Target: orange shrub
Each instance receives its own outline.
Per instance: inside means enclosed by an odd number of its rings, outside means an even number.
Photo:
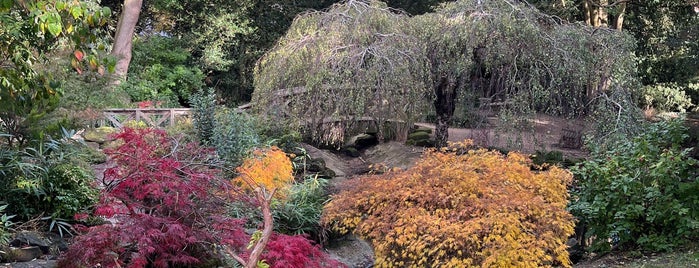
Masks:
[[[233,180],[246,188],[255,188],[260,187],[268,191],[276,191],[277,196],[283,199],[286,195],[287,191],[294,179],[291,161],[283,151],[275,146],[267,149],[257,149],[253,151],[252,155],[244,160],[243,164],[236,169],[239,174],[239,176]]]
[[[567,195],[566,187],[573,178],[568,171],[553,166],[545,171],[530,171],[531,162],[526,156],[513,152],[505,156],[497,152],[484,150],[465,150],[461,148],[426,152],[420,162],[408,170],[358,178],[348,181],[344,186],[346,190],[338,194],[326,205],[322,219],[323,225],[341,233],[353,232],[372,242],[375,250],[377,267],[513,267],[570,266],[565,241],[573,232],[573,217],[566,211]]]

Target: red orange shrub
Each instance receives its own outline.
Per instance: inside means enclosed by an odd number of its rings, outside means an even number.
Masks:
[[[280,150],[274,148],[252,158],[240,169],[241,175],[255,194],[255,198],[267,217],[261,239],[245,232],[243,226],[245,220],[227,217],[226,205],[236,198],[249,198],[229,193],[247,193],[224,179],[212,163],[216,159],[215,150],[201,147],[194,143],[181,144],[162,131],[150,129],[127,129],[115,136],[119,144],[116,148],[105,150],[114,166],[106,170],[101,199],[93,214],[109,219],[111,223],[92,227],[81,227],[81,233],[60,260],[58,267],[189,267],[220,258],[215,247],[219,245],[225,246],[230,255],[246,267],[257,267],[260,258],[273,267],[340,267],[307,239],[300,236],[273,236],[269,204],[276,187],[281,187],[280,180],[292,180],[284,175],[291,174],[291,163]],[[265,247],[270,236],[269,246]],[[248,244],[255,246],[247,249]]]
[[[339,193],[326,205],[322,221],[325,226],[342,233],[353,232],[372,242],[375,250],[377,267],[534,267],[559,265],[570,266],[565,243],[567,238],[573,231],[573,217],[566,211],[567,195],[566,187],[571,181],[573,176],[567,171],[553,166],[545,171],[530,171],[531,162],[526,156],[516,153],[511,153],[505,156],[497,152],[484,150],[461,150],[428,151],[417,165],[407,170],[349,180],[344,186],[346,190]]]

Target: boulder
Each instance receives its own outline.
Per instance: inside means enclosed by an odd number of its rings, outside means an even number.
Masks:
[[[433,129],[428,127],[422,126],[415,126],[415,128],[410,131],[410,133],[421,132],[425,132],[429,134],[431,134],[433,130],[431,130]]]
[[[359,157],[360,155],[360,153],[356,148],[352,147],[345,147],[341,149],[341,152],[348,156],[353,157]]]
[[[87,130],[83,133],[83,137],[85,141],[90,142],[95,142],[101,144],[111,140],[110,135],[117,133],[118,129],[110,127],[101,127],[97,128],[91,128]]]
[[[322,158],[310,158],[306,163],[306,170],[309,172],[321,172],[327,169],[326,167],[325,160]]]
[[[414,132],[408,135],[407,139],[416,141],[419,140],[426,140],[430,138],[430,133],[422,131],[417,131],[419,132]]]
[[[10,242],[10,246],[15,247],[19,247],[17,248],[31,246],[39,248],[43,254],[49,254],[51,243],[50,241],[46,239],[41,235],[37,233],[33,232],[21,232],[16,234],[14,239]]]

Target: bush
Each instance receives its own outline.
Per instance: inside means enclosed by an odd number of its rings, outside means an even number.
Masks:
[[[85,146],[63,141],[51,140],[43,143],[39,143],[34,147],[28,147],[23,149],[3,148],[0,152],[0,196],[8,205],[7,210],[22,220],[28,220],[36,217],[49,215],[54,218],[72,218],[75,213],[85,211],[95,203],[97,198],[97,191],[94,185],[94,177],[87,164],[81,161],[80,149],[74,148]]]
[[[2,213],[2,216],[0,216],[0,244],[4,245],[8,243],[10,238],[11,238],[11,234],[9,229],[13,224],[14,223],[10,220],[15,216],[13,215],[8,215],[4,213],[6,208],[7,208],[7,205],[0,205],[0,213]]]
[[[260,139],[256,131],[254,123],[251,117],[247,114],[230,109],[222,107],[216,112],[214,126],[211,139],[211,144],[216,150],[219,156],[229,164],[233,166],[239,165],[244,157],[246,157],[252,149],[260,143]]]
[[[251,235],[243,229],[244,220],[225,216],[225,205],[243,199],[233,199],[246,191],[236,187],[220,176],[220,169],[215,168],[218,163],[213,150],[201,147],[196,143],[182,144],[162,131],[150,129],[126,129],[115,137],[121,142],[118,147],[105,150],[114,162],[114,166],[105,171],[105,186],[94,214],[113,220],[111,224],[80,228],[83,234],[77,238],[59,262],[59,267],[190,267],[196,265],[220,265],[216,261],[223,259],[217,248],[221,246],[240,257],[251,257],[255,251],[251,252],[247,245],[259,243],[258,231]],[[270,247],[261,252],[265,262],[273,267],[284,267],[288,264],[306,263],[308,267],[338,266],[303,237],[280,236],[270,241]],[[285,154],[275,148],[259,152],[265,157],[252,158],[238,170],[241,175],[235,181],[246,180],[248,186],[263,185],[270,191],[252,189],[257,193],[269,194],[274,191],[277,179],[292,180],[290,161],[277,161]],[[264,200],[270,200],[272,196],[264,196]]]
[[[213,89],[209,88],[210,89],[199,91],[192,95],[190,102],[192,109],[193,123],[195,131],[200,141],[205,144],[210,144],[213,135],[215,124],[216,100],[216,96]]]
[[[648,107],[652,107],[660,111],[673,112],[675,111],[680,112],[685,112],[694,106],[690,97],[686,92],[686,89],[674,83],[662,83],[643,87],[644,104]]]
[[[267,247],[267,251],[262,254],[262,259],[272,268],[306,267],[308,268],[327,267],[338,268],[347,267],[339,262],[330,258],[319,246],[313,244],[307,239],[300,235],[291,236],[280,234],[276,234],[271,237]]]
[[[373,243],[377,267],[469,267],[473,266],[498,267],[570,266],[565,243],[569,235],[573,234],[573,217],[566,211],[567,195],[566,187],[573,177],[568,172],[556,167],[551,167],[545,171],[530,171],[531,161],[521,154],[510,153],[506,156],[494,151],[481,150],[444,149],[427,151],[416,165],[408,170],[358,178],[348,181],[343,187],[347,189],[334,196],[326,206],[322,219],[323,224],[335,231],[344,233],[352,231]]]
[[[329,199],[325,192],[325,188],[327,184],[327,180],[320,178],[316,176],[306,178],[303,182],[296,183],[290,188],[287,200],[282,201],[279,205],[273,207],[273,213],[275,221],[275,230],[281,233],[294,235],[305,234],[316,238],[319,236],[320,224],[320,218],[323,207]]]
[[[115,136],[122,144],[117,148],[105,150],[116,165],[105,171],[105,185],[95,215],[115,219],[115,224],[86,228],[62,258],[60,267],[92,267],[99,265],[106,267],[121,267],[127,263],[130,267],[189,265],[199,263],[203,260],[214,258],[210,245],[228,245],[237,249],[245,246],[249,238],[243,231],[241,220],[220,216],[225,199],[225,190],[230,188],[226,181],[217,177],[217,171],[206,164],[213,158],[211,151],[193,144],[179,144],[163,132],[150,129],[127,129]]]
[[[620,140],[604,151],[594,148],[591,159],[572,169],[577,179],[570,208],[583,225],[587,227],[587,238],[595,237],[592,249],[596,251],[608,251],[613,245],[626,249],[638,247],[643,250],[658,251],[668,250],[689,241],[699,238],[699,194],[699,184],[697,169],[698,162],[688,156],[689,150],[680,148],[687,135],[681,120],[671,120],[648,125],[642,134],[631,140]]]

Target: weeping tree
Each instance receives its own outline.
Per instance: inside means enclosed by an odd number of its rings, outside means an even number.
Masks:
[[[436,132],[437,143],[441,145],[446,143],[447,134],[446,129],[451,122],[456,106],[471,105],[474,97],[507,104],[500,110],[500,122],[508,128],[525,125],[529,117],[537,113],[543,113],[571,118],[591,115],[600,125],[607,126],[604,134],[625,130],[634,125],[633,92],[628,90],[636,85],[633,55],[633,38],[615,30],[594,28],[579,24],[569,24],[542,13],[533,7],[520,1],[498,0],[464,1],[450,2],[440,7],[436,12],[412,18],[413,28],[424,43],[429,44],[425,53],[429,59],[432,86],[435,92]]]
[[[261,59],[255,71],[256,91],[253,97],[257,108],[269,114],[293,120],[298,124],[316,127],[310,132],[325,140],[341,138],[340,134],[321,127],[323,121],[334,116],[374,116],[379,123],[390,118],[412,122],[425,100],[432,102],[436,119],[435,137],[438,146],[446,145],[449,129],[458,106],[476,107],[473,99],[487,99],[504,104],[499,115],[501,124],[506,129],[523,126],[528,127],[532,115],[543,113],[570,118],[588,116],[596,122],[598,137],[627,132],[636,122],[632,87],[636,87],[633,38],[613,29],[594,28],[581,24],[570,24],[545,14],[524,2],[512,0],[464,0],[446,3],[432,13],[411,17],[386,8],[381,2],[350,1],[335,5],[326,12],[309,13],[296,19],[288,33],[275,48]]]
[[[408,128],[424,109],[425,99],[429,99],[427,68],[428,63],[424,54],[424,43],[409,33],[409,18],[407,14],[388,8],[383,2],[351,0],[337,4],[324,11],[309,12],[298,16],[280,42],[260,59],[255,69],[255,91],[253,95],[254,107],[262,113],[306,130],[315,141],[330,144],[337,144],[344,139],[345,130],[357,122],[369,119],[375,122],[379,138],[386,136],[384,126],[389,123],[400,126],[395,134],[399,139],[407,135]]]

